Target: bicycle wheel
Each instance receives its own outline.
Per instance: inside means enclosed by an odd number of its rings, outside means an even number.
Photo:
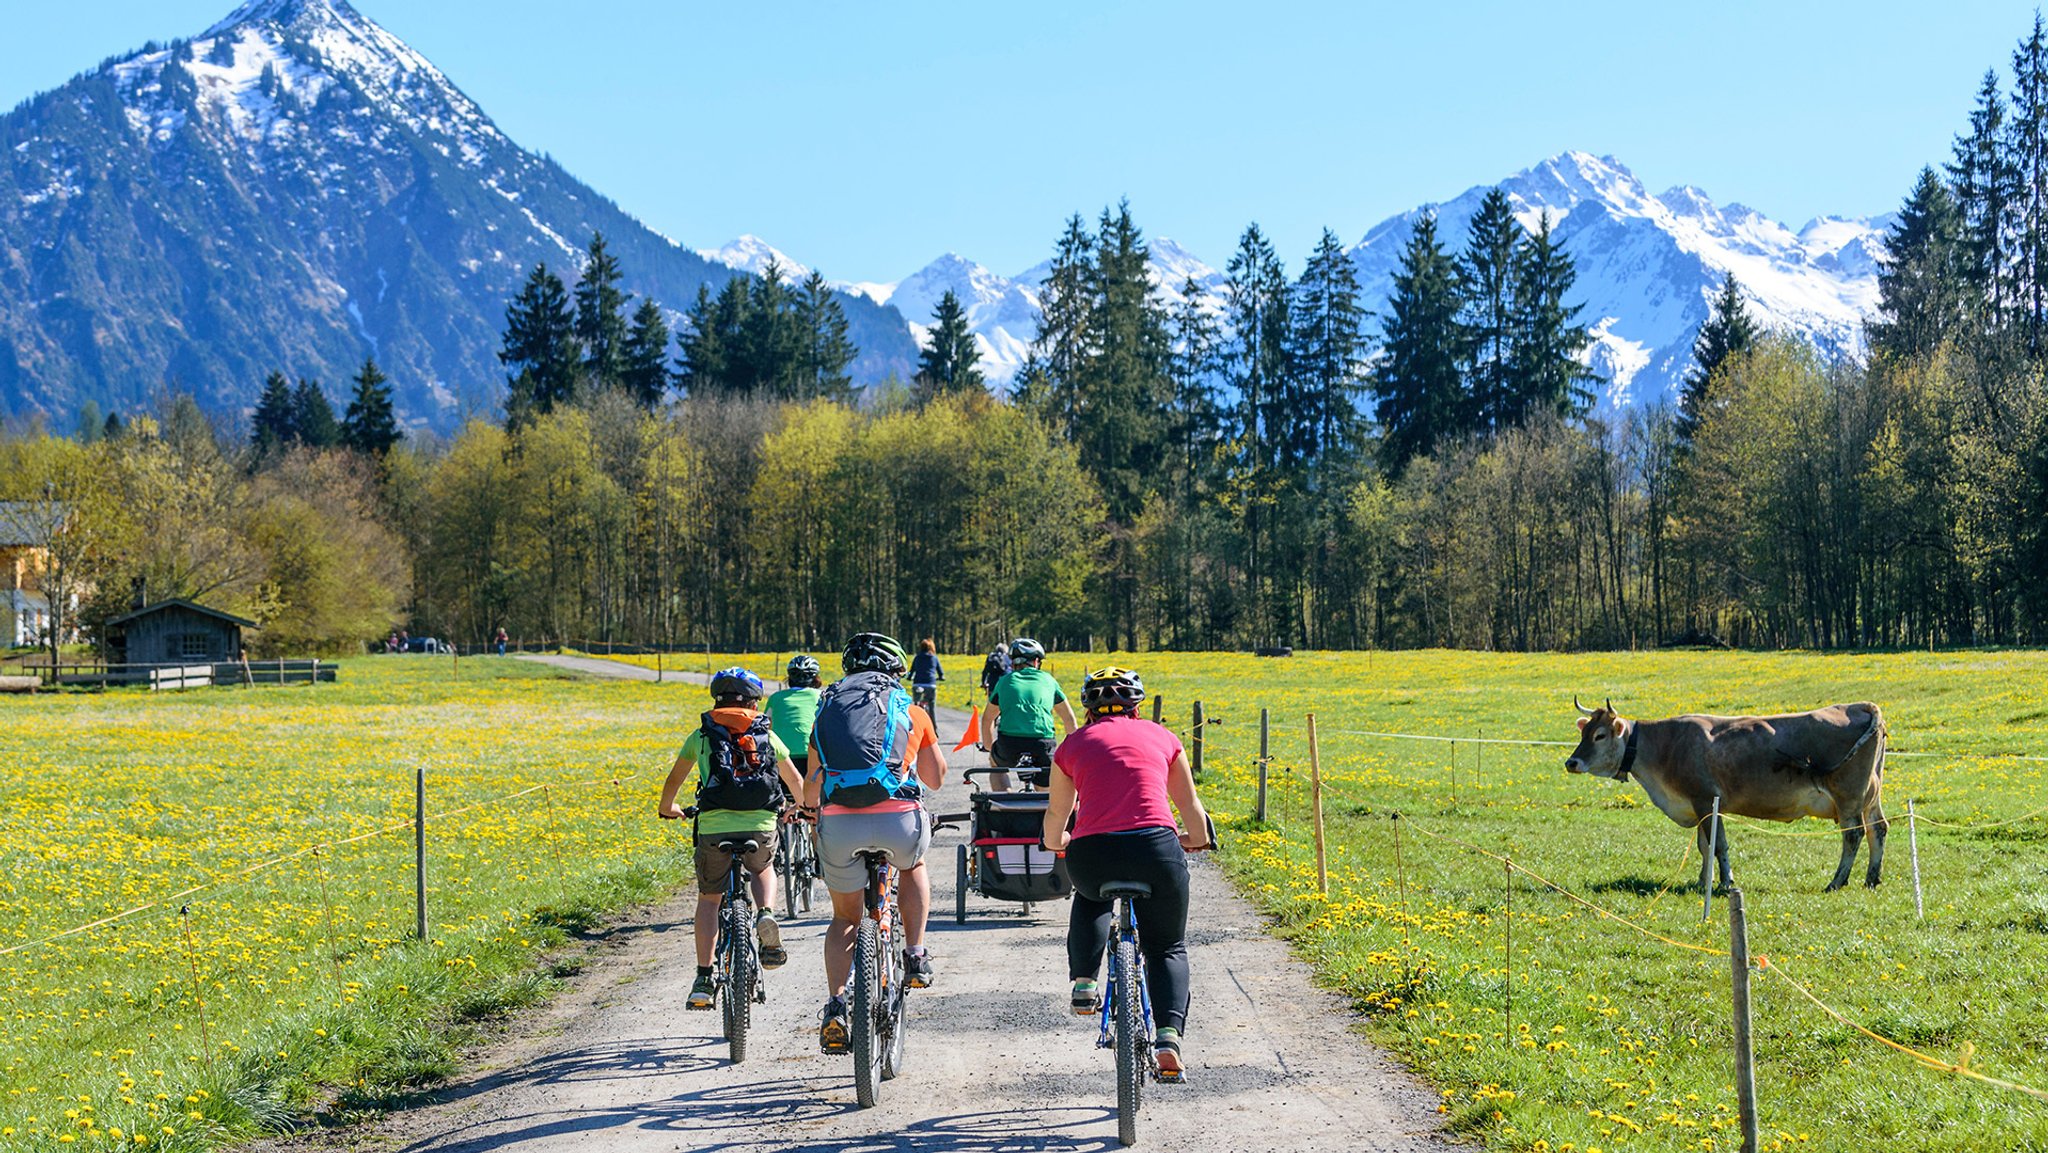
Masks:
[[[757,976],[751,929],[751,907],[743,903],[736,903],[727,907],[725,974],[723,989],[723,1019],[730,1060],[735,1063],[743,1062],[746,1056],[749,1026]]]
[[[814,836],[810,828],[806,827],[799,831],[801,851],[801,873],[800,886],[803,912],[808,913],[813,909],[816,898],[816,882],[820,875],[819,863]]]
[[[909,987],[902,949],[892,934],[881,946],[888,956],[887,967],[889,982],[885,994],[885,1031],[882,1050],[881,1080],[892,1080],[901,1073],[906,1062],[907,1022],[906,1001]],[[892,925],[899,914],[892,913]]]
[[[798,834],[795,825],[785,823],[781,826],[779,850],[776,857],[778,879],[783,891],[783,899],[786,916],[793,921],[797,916],[799,909],[799,885],[804,872],[799,850]]]
[[[968,844],[957,845],[956,903],[956,924],[964,924],[968,916],[967,901],[970,884],[970,862],[973,852]]]
[[[880,948],[878,927],[872,918],[863,918],[857,925],[849,1009],[852,1053],[854,1058],[856,1102],[860,1108],[874,1107],[878,1099],[878,1088],[881,1077],[882,1049],[877,1029],[877,1017],[880,1006]]]
[[[1145,1055],[1140,1051],[1149,1039],[1142,1035],[1143,1008],[1139,1002],[1138,960],[1134,940],[1120,933],[1115,943],[1115,973],[1111,994],[1115,1001],[1114,1014],[1118,1104],[1118,1134],[1121,1145],[1130,1146],[1137,1140],[1137,1117],[1145,1068]]]

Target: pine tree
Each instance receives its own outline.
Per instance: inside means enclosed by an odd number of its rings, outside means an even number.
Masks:
[[[729,357],[726,341],[727,333],[721,330],[718,320],[718,302],[741,279],[735,278],[722,289],[719,298],[714,299],[707,285],[700,285],[695,299],[685,316],[685,325],[679,336],[680,354],[677,385],[689,396],[710,395],[725,391]]]
[[[252,416],[251,446],[259,460],[275,454],[295,443],[298,437],[294,416],[293,397],[289,381],[283,373],[274,371],[267,376],[257,405]]]
[[[1693,352],[1693,366],[1683,381],[1680,408],[1676,423],[1680,444],[1690,444],[1703,418],[1707,387],[1715,372],[1729,359],[1754,348],[1761,335],[1746,308],[1739,284],[1732,273],[1727,273],[1720,293],[1712,305],[1710,315],[1697,335]]]
[[[1390,474],[1399,474],[1414,457],[1432,452],[1439,444],[1464,434],[1468,405],[1459,370],[1467,358],[1467,339],[1459,318],[1464,306],[1457,265],[1440,243],[1433,215],[1419,219],[1402,253],[1400,268],[1395,275],[1383,336],[1383,356],[1375,379],[1376,415],[1382,429],[1382,467]]]
[[[1954,141],[1954,158],[1948,168],[1968,250],[1973,296],[1982,313],[1979,328],[1987,333],[2003,328],[2014,300],[2011,285],[2011,250],[2008,236],[2012,206],[2016,196],[2015,175],[2006,150],[2007,114],[1996,71],[1988,70],[1983,78],[1969,133]]]
[[[367,359],[353,381],[355,389],[345,414],[341,432],[341,442],[352,451],[373,458],[382,458],[402,437],[395,416],[392,390],[386,377],[373,359]]]
[[[105,439],[110,441],[119,440],[126,434],[126,423],[117,412],[110,411],[107,416],[103,432]]]
[[[1274,462],[1283,419],[1289,331],[1288,284],[1284,266],[1260,228],[1255,223],[1247,229],[1226,268],[1227,312],[1233,336],[1227,354],[1230,376],[1241,397],[1237,434],[1246,455],[1245,463],[1252,473],[1262,472]]]
[[[1040,290],[1040,318],[1029,356],[1033,371],[1029,377],[1019,372],[1017,399],[1071,439],[1078,433],[1079,405],[1076,380],[1079,367],[1088,354],[1089,318],[1093,310],[1094,240],[1077,213],[1069,218],[1056,246],[1048,274]]]
[[[623,381],[627,324],[623,311],[628,297],[618,286],[622,278],[619,262],[609,252],[604,235],[596,232],[588,248],[586,264],[575,289],[575,334],[582,347],[584,378],[597,390],[620,387]]]
[[[1099,217],[1089,284],[1091,307],[1087,324],[1089,354],[1077,375],[1081,423],[1076,445],[1082,464],[1097,481],[1112,521],[1126,526],[1136,519],[1147,497],[1157,490],[1159,468],[1164,451],[1162,419],[1171,389],[1167,376],[1168,344],[1165,315],[1152,298],[1148,247],[1126,201]],[[1130,589],[1118,597],[1127,632],[1132,628]]]
[[[1517,383],[1514,379],[1513,352],[1518,253],[1524,234],[1505,193],[1497,186],[1486,193],[1471,223],[1466,248],[1458,265],[1466,302],[1464,323],[1470,360],[1466,379],[1473,409],[1470,425],[1485,435],[1503,431],[1517,422]]]
[[[784,281],[784,270],[772,256],[751,289],[748,300],[749,306],[742,324],[749,378],[740,383],[745,390],[784,399],[795,397],[800,390],[794,378],[800,346],[789,287]]]
[[[499,357],[511,374],[511,393],[507,402],[508,416],[515,424],[574,400],[581,368],[581,355],[575,332],[575,321],[568,290],[543,262],[535,266],[521,290],[508,305],[506,328]]]
[[[668,360],[671,332],[662,310],[652,299],[644,299],[636,311],[623,346],[621,384],[642,408],[652,411],[659,406],[671,382]]]
[[[1355,441],[1358,422],[1357,400],[1363,384],[1368,346],[1363,327],[1368,314],[1361,302],[1356,266],[1333,231],[1326,228],[1294,289],[1291,316],[1290,378],[1295,398],[1290,406],[1292,429],[1286,437],[1292,455],[1303,461],[1322,462],[1345,454]]]
[[[1566,417],[1587,410],[1594,397],[1587,386],[1597,379],[1581,358],[1592,339],[1586,327],[1576,321],[1583,306],[1564,303],[1576,280],[1576,264],[1556,241],[1547,211],[1539,222],[1538,230],[1519,247],[1516,261],[1510,349],[1512,391],[1505,409],[1510,422],[1518,426],[1540,411]]]
[[[1930,353],[1949,340],[1962,335],[1968,315],[1970,257],[1961,214],[1946,185],[1931,168],[1924,168],[1886,239],[1887,257],[1879,271],[1880,316],[1868,326],[1873,347],[1901,360]]]
[[[798,369],[799,395],[804,398],[819,397],[845,402],[851,402],[853,390],[849,367],[859,354],[849,336],[849,323],[837,295],[819,271],[813,271],[796,294],[797,331],[803,343]]]
[[[1172,385],[1172,417],[1169,430],[1175,449],[1184,503],[1189,501],[1209,461],[1209,449],[1219,432],[1216,381],[1220,358],[1221,334],[1219,325],[1206,307],[1204,290],[1190,276],[1181,287],[1181,299],[1169,318],[1170,352],[1167,371]]]
[[[301,377],[292,395],[293,422],[297,440],[308,447],[322,449],[336,447],[341,441],[341,428],[323,388],[315,381]]]
[[[985,389],[983,377],[976,365],[980,354],[963,307],[954,292],[948,289],[935,307],[932,322],[925,343],[921,346],[918,370],[913,379],[914,391],[919,404],[924,404],[942,395]]]

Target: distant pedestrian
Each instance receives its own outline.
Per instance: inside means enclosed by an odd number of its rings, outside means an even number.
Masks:
[[[926,710],[928,716],[936,719],[936,699],[937,685],[945,680],[941,664],[936,654],[934,639],[926,638],[920,641],[919,651],[912,660],[910,673],[913,690],[913,702]]]
[[[506,655],[508,636],[506,629],[501,626],[496,629],[494,637],[497,655],[502,656]]]

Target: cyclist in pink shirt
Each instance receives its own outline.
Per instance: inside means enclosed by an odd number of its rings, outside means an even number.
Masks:
[[[1110,936],[1113,902],[1101,898],[1101,886],[1118,880],[1149,884],[1152,896],[1133,901],[1156,1029],[1156,1054],[1162,1078],[1182,1074],[1181,1044],[1189,1002],[1189,968],[1185,941],[1189,896],[1188,851],[1207,847],[1209,826],[1182,743],[1170,730],[1136,715],[1146,693],[1139,675],[1127,669],[1105,668],[1089,674],[1081,694],[1088,721],[1056,750],[1043,836],[1047,848],[1064,851],[1074,887],[1068,942],[1072,1009],[1081,1016],[1095,1012],[1101,999],[1097,978]],[[1174,822],[1175,809],[1190,831],[1184,834]],[[1067,830],[1069,814],[1077,816],[1071,837]]]

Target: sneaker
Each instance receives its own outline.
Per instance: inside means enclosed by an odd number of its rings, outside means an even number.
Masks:
[[[760,962],[763,969],[777,969],[787,962],[788,954],[781,944],[778,923],[771,912],[763,910],[757,918],[756,926]]]
[[[709,1010],[713,1008],[716,996],[716,985],[715,978],[709,975],[696,977],[691,989],[687,1003],[687,1008],[693,1010]]]
[[[828,1054],[842,1054],[850,1051],[850,1023],[846,1006],[840,998],[829,1000],[821,1013],[821,1026],[819,1034],[821,1051]]]
[[[906,975],[906,984],[911,988],[921,989],[930,987],[935,977],[934,967],[929,951],[924,949],[913,951],[906,949],[904,956]]]
[[[1156,1032],[1154,1055],[1157,1072],[1157,1082],[1169,1084],[1176,1084],[1185,1082],[1185,1070],[1182,1059],[1179,1031],[1168,1028],[1161,1028]]]
[[[1101,1006],[1101,997],[1098,983],[1091,979],[1077,979],[1073,982],[1071,994],[1071,1005],[1073,1013],[1078,1016],[1091,1016],[1098,1012]]]

